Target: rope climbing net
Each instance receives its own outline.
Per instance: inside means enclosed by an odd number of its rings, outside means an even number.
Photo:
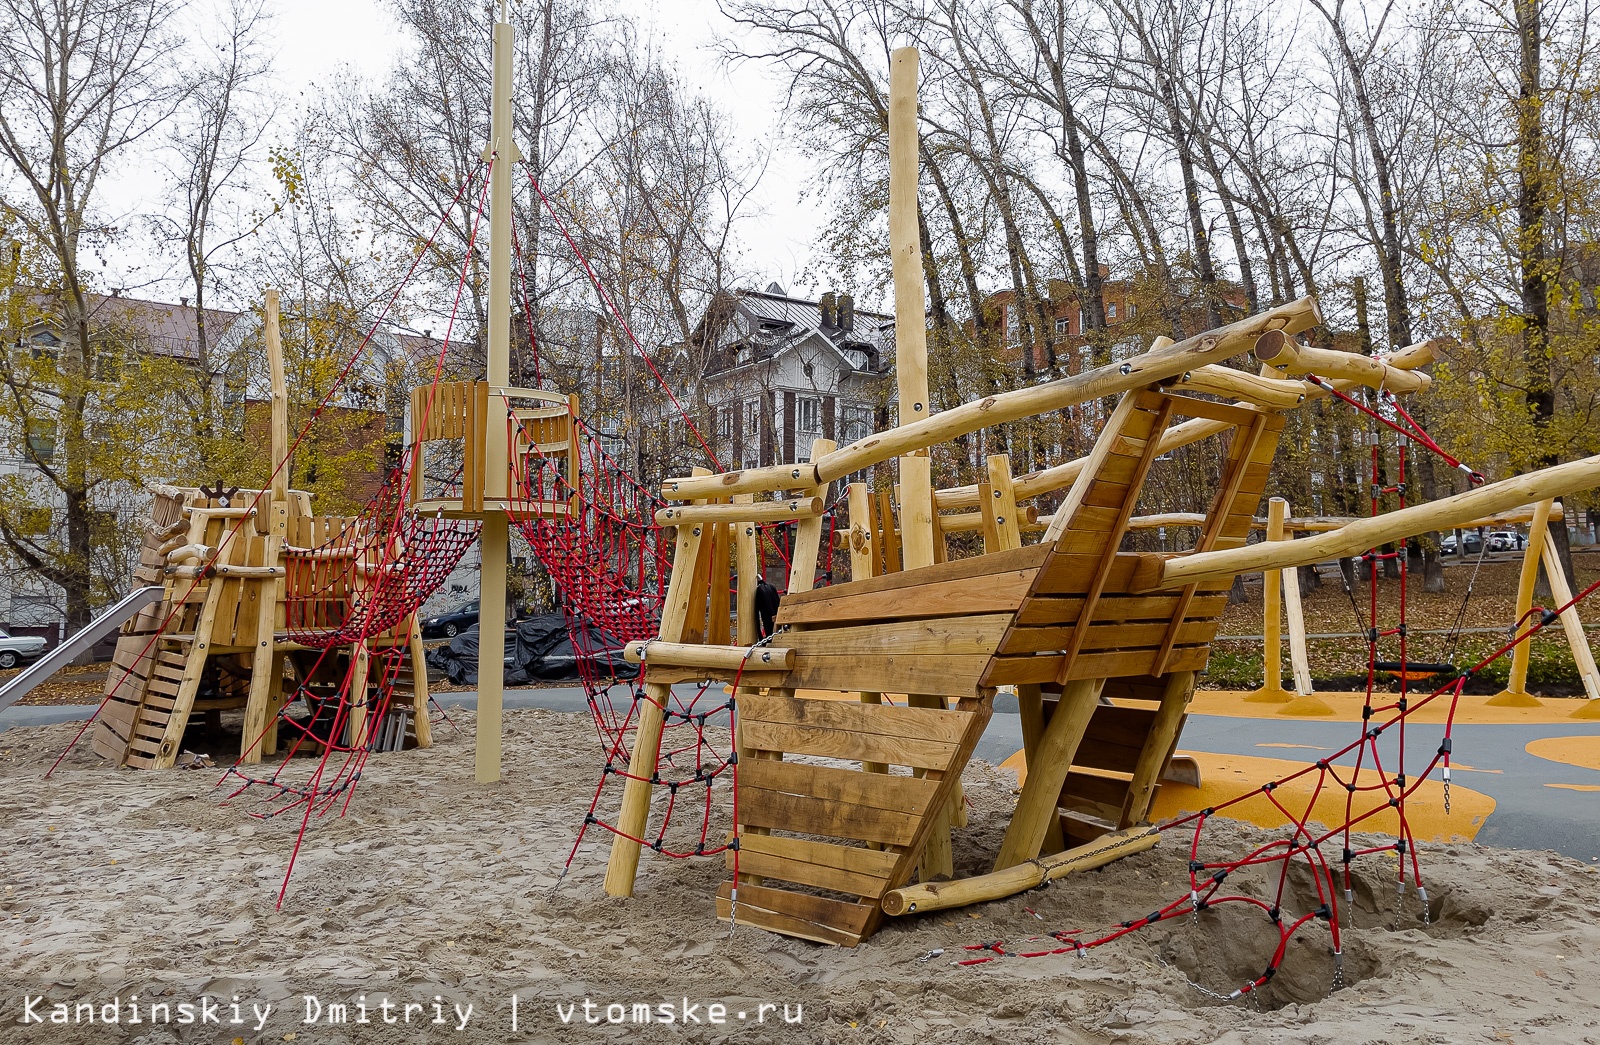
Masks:
[[[1457,705],[1468,681],[1600,588],[1597,580],[1556,610],[1543,610],[1530,625],[1526,616],[1506,642],[1468,667],[1410,664],[1408,647],[1407,540],[1397,541],[1392,550],[1369,549],[1358,558],[1369,576],[1368,616],[1363,622],[1367,645],[1367,686],[1357,737],[1329,756],[1218,804],[1158,825],[1158,831],[1188,838],[1188,890],[1146,914],[1099,930],[1054,930],[1013,941],[993,940],[966,945],[957,966],[975,966],[1000,959],[1079,954],[1178,918],[1201,925],[1204,914],[1232,906],[1257,910],[1275,932],[1259,975],[1222,992],[1191,981],[1200,992],[1226,1001],[1248,997],[1264,988],[1280,970],[1294,935],[1318,923],[1326,926],[1334,959],[1333,990],[1343,986],[1344,939],[1354,901],[1354,868],[1359,861],[1386,853],[1394,853],[1398,924],[1409,884],[1418,895],[1420,920],[1425,927],[1432,917],[1409,805],[1437,773],[1444,813],[1450,812],[1450,772]],[[1380,392],[1377,409],[1333,388],[1329,381],[1306,377],[1370,419],[1370,514],[1379,515],[1389,497],[1398,509],[1406,505],[1408,446],[1419,445],[1481,484],[1484,477],[1443,451],[1390,393]],[[1267,801],[1287,825],[1282,835],[1241,855],[1216,856],[1206,828],[1245,802]],[[1413,719],[1426,708],[1442,709],[1442,735],[1418,763]],[[1379,582],[1385,562],[1399,562],[1392,625],[1382,626]],[[1344,794],[1342,819],[1330,826],[1316,822],[1319,798]],[[1399,433],[1394,482],[1388,481],[1379,427]],[[1309,910],[1288,911],[1293,878],[1310,882],[1314,901]],[[1407,689],[1411,681],[1443,672],[1451,677],[1419,698]],[[1379,675],[1390,670],[1399,681],[1399,696],[1386,702],[1377,697]],[[1392,662],[1381,660],[1384,643],[1393,643],[1399,658]],[[1355,836],[1369,831],[1365,845]]]

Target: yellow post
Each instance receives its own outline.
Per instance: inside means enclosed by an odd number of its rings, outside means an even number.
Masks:
[[[1516,607],[1519,634],[1525,632],[1531,623],[1525,619],[1530,610],[1543,550],[1547,542],[1549,517],[1553,506],[1553,499],[1538,502],[1530,528],[1528,543],[1520,571]],[[1507,687],[1485,703],[1495,706],[1530,707],[1542,706],[1541,701],[1526,692],[1526,680],[1531,652],[1531,638],[1518,644],[1514,649]]]
[[[1243,699],[1250,702],[1281,704],[1289,702],[1293,697],[1283,688],[1281,662],[1282,571],[1275,569],[1263,570],[1264,683],[1262,688]],[[1285,498],[1273,497],[1268,505],[1267,541],[1281,541],[1286,539],[1285,522],[1288,507]]]
[[[900,426],[920,421],[930,416],[927,365],[925,297],[918,217],[918,49],[906,46],[892,52],[889,113],[890,188],[889,213],[891,259],[895,298],[895,360]],[[906,570],[933,564],[933,511],[930,464],[926,450],[901,458],[901,528]]]

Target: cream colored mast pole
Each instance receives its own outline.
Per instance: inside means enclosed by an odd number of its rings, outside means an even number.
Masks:
[[[930,417],[922,263],[918,221],[918,50],[913,47],[897,48],[891,55],[889,125],[890,181],[889,213],[892,269],[895,294],[895,352],[900,426]],[[934,563],[930,459],[925,451],[900,458],[902,544],[905,569],[928,566]]]
[[[476,781],[486,783],[500,780],[501,758],[506,573],[509,538],[505,502],[508,495],[507,431],[504,424],[486,423],[484,512],[481,544]],[[493,83],[490,145],[485,154],[490,163],[490,229],[487,334],[487,379],[491,387],[509,385],[511,256],[511,167],[522,156],[511,139],[512,30],[502,3],[500,18],[493,27]],[[490,416],[497,416],[491,401]]]

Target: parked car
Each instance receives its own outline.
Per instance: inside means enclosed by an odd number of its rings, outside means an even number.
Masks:
[[[423,638],[454,637],[470,628],[475,627],[479,622],[480,601],[474,600],[464,604],[449,612],[422,621],[421,631]]]
[[[9,669],[39,658],[46,650],[46,641],[43,637],[27,636],[13,636],[0,629],[0,669]]]
[[[1490,551],[1513,551],[1520,550],[1526,547],[1526,535],[1512,531],[1497,531],[1489,534],[1488,547]]]
[[[1465,554],[1476,554],[1483,550],[1483,541],[1477,531],[1467,531],[1462,535],[1461,544]],[[1441,540],[1441,555],[1457,555],[1458,547],[1456,534],[1448,534]]]

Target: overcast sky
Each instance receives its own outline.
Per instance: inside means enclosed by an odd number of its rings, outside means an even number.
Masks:
[[[802,157],[774,141],[777,111],[783,103],[783,83],[771,70],[748,63],[731,68],[712,53],[711,42],[731,27],[712,0],[647,0],[619,5],[635,17],[661,53],[669,55],[687,80],[705,91],[733,118],[742,139],[780,148],[780,154],[768,167],[754,202],[760,216],[742,229],[746,268],[758,275],[761,286],[775,279],[791,291],[799,288],[795,278],[809,258],[809,244],[818,223],[815,208],[802,207],[799,196],[804,185]],[[277,73],[283,85],[294,94],[322,80],[343,65],[373,79],[387,72],[401,39],[390,16],[378,0],[276,0]]]

